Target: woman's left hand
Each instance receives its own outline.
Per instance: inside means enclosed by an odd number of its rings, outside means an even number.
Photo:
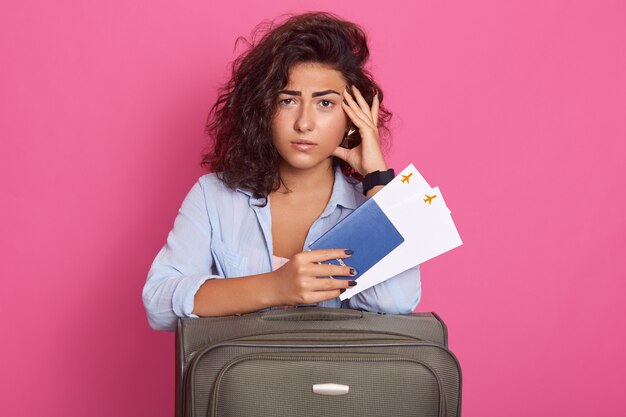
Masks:
[[[358,130],[361,138],[361,143],[357,146],[351,149],[337,147],[333,155],[345,161],[358,172],[363,175],[379,170],[384,171],[388,169],[382,153],[377,125],[378,121],[378,116],[379,104],[378,93],[374,96],[371,109],[356,86],[352,86],[351,88],[357,101],[355,101],[346,88],[343,93],[345,99],[342,103],[342,107]]]

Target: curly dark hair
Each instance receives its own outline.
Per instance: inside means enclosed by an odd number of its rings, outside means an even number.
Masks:
[[[213,142],[203,157],[201,165],[217,173],[219,178],[232,189],[239,188],[251,190],[256,198],[263,198],[280,187],[279,155],[272,142],[271,122],[276,110],[277,93],[287,85],[289,70],[296,63],[321,63],[340,72],[349,85],[355,85],[371,107],[374,95],[378,92],[380,101],[378,126],[382,131],[382,139],[389,135],[388,123],[392,115],[382,104],[384,93],[364,67],[369,57],[366,33],[359,26],[327,12],[309,12],[297,15],[282,15],[288,19],[277,25],[276,21],[263,22],[255,28],[249,42],[240,36],[237,41],[244,40],[249,47],[233,61],[231,78],[219,91],[218,99],[211,109],[207,121],[206,130]],[[340,165],[345,175],[360,180],[360,176],[344,161],[334,157],[333,166]],[[356,143],[360,143],[358,130],[351,136]]]

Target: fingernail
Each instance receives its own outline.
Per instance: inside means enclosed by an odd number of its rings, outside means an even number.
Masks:
[[[355,281],[349,281],[348,284],[350,286],[356,286],[357,284],[357,282]]]
[[[351,250],[347,249],[344,251],[346,255],[352,255],[354,252]]]
[[[354,275],[358,274],[357,273],[356,269],[352,268],[350,268],[350,274],[354,276]]]
[[[340,294],[345,292],[347,290],[345,289],[340,289]]]

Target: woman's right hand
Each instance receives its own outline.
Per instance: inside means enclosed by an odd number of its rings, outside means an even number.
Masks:
[[[282,266],[271,273],[275,287],[276,300],[274,305],[286,305],[313,304],[338,297],[346,288],[356,285],[356,281],[341,279],[334,279],[330,276],[356,276],[356,271],[346,261],[347,266],[321,264],[320,262],[339,258],[343,259],[351,257],[344,249],[323,249],[298,253]]]

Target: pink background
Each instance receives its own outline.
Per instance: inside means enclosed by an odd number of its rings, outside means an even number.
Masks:
[[[623,409],[623,378],[626,371],[624,321],[625,314],[626,182],[626,4],[622,1],[436,1],[367,3],[362,1],[309,1],[239,2],[161,1],[136,2],[3,1],[0,12],[0,159],[2,289],[0,293],[0,416],[169,416],[173,415],[174,359],[173,333],[151,331],[146,321],[140,295],[150,263],[165,240],[182,199],[200,174],[199,159],[204,143],[203,125],[219,84],[225,80],[236,36],[249,34],[256,23],[288,11],[329,10],[362,24],[371,37],[372,69],[385,90],[387,106],[395,112],[394,143],[388,159],[398,170],[413,161],[431,183],[442,188],[465,245],[423,265],[423,300],[417,310],[438,312],[449,325],[450,346],[463,368],[463,412],[464,416],[604,415]]]

